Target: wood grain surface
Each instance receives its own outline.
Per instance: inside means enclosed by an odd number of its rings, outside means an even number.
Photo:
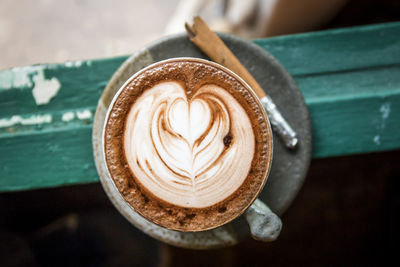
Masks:
[[[374,25],[255,40],[254,42],[267,50],[281,62],[294,77],[304,95],[311,114],[313,129],[313,158],[319,158],[400,149],[400,22]],[[68,62],[61,64],[43,64],[0,71],[0,191],[13,191],[94,182],[99,180],[94,166],[91,143],[91,130],[93,118],[98,99],[112,74],[127,57],[117,57],[97,60]]]

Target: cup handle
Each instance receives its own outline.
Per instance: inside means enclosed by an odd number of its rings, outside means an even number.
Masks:
[[[246,211],[244,214],[246,220],[249,226],[252,237],[256,240],[266,242],[270,242],[275,240],[279,235],[282,227],[282,223],[279,217],[269,209],[269,208],[265,203],[258,199],[256,199],[250,207]]]

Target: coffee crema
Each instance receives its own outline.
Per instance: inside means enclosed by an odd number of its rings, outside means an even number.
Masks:
[[[219,65],[205,60],[186,58],[177,58],[154,64],[132,76],[119,91],[113,101],[106,120],[104,135],[104,145],[107,167],[118,190],[133,209],[150,221],[170,229],[185,231],[198,231],[211,229],[231,221],[242,213],[254,200],[265,183],[272,159],[272,136],[270,127],[264,111],[256,96],[240,78]]]

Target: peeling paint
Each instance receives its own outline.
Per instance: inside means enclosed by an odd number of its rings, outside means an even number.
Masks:
[[[82,111],[78,111],[76,112],[78,119],[82,120],[89,119],[92,117],[92,112],[89,110],[84,110]]]
[[[379,112],[380,110],[382,120],[381,125],[381,129],[384,129],[386,125],[386,121],[389,116],[391,111],[391,107],[390,103],[385,103],[380,107]]]
[[[62,121],[67,122],[68,122],[74,119],[75,117],[75,116],[74,112],[67,112],[63,114],[62,117]]]
[[[0,128],[3,128],[13,126],[18,124],[25,125],[36,125],[46,123],[51,123],[52,121],[52,116],[49,114],[44,114],[42,115],[33,115],[29,117],[23,117],[19,115],[15,115],[8,119],[0,119]]]
[[[92,117],[92,113],[90,110],[86,109],[85,110],[79,111],[70,111],[63,114],[61,119],[65,122],[69,122],[75,119],[84,120],[90,119]]]
[[[87,125],[89,121],[93,116],[93,111],[86,109],[81,110],[75,110],[65,111],[61,113],[50,114],[28,114],[14,115],[7,117],[0,118],[0,137],[2,133],[9,134],[16,134],[23,133],[25,130],[24,126],[26,126],[29,131],[34,130],[52,129],[61,127],[65,127],[69,125],[74,125],[83,124]],[[33,125],[40,126],[36,128],[28,127]],[[19,125],[18,129],[12,127]]]
[[[383,119],[387,119],[389,117],[391,110],[390,103],[387,103],[383,104],[380,108],[380,112],[382,113],[382,117]]]
[[[391,104],[386,102],[381,105],[379,109],[379,112],[381,116],[380,121],[380,125],[378,122],[377,126],[378,134],[373,137],[373,142],[377,145],[381,145],[381,139],[380,135],[384,130],[386,126],[386,122],[390,115],[391,111]]]
[[[45,66],[28,66],[26,67],[16,67],[11,69],[5,70],[0,71],[0,89],[6,90],[11,89],[31,88],[33,85],[32,76],[47,67]]]
[[[374,135],[373,141],[375,144],[380,145],[381,144],[380,139],[380,135],[376,135],[375,137]]]
[[[64,63],[65,67],[70,68],[74,68],[72,67],[79,68],[81,65],[82,67],[83,62],[84,61],[69,61]]]
[[[57,67],[57,66],[50,64],[41,65],[20,67],[15,67],[10,69],[2,70],[0,72],[0,90],[19,89],[31,88],[35,85],[34,76],[39,75],[46,69]],[[85,63],[90,67],[92,63],[89,61],[71,61],[63,63],[66,68],[77,68],[81,67]]]
[[[37,73],[33,78],[35,85],[32,91],[33,96],[37,105],[44,105],[49,103],[51,99],[55,97],[60,89],[61,85],[57,78],[54,77],[50,79],[46,79],[45,80],[43,68],[37,72]]]

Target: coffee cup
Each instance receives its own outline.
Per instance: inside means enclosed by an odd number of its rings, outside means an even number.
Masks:
[[[198,58],[174,58],[152,64],[132,75],[116,93],[106,111],[102,136],[99,148],[103,155],[102,167],[98,168],[104,188],[119,211],[135,225],[141,225],[143,221],[171,231],[186,233],[192,233],[216,230],[244,214],[254,238],[266,241],[275,239],[279,233],[281,226],[279,218],[263,203],[256,199],[266,182],[272,162],[272,134],[269,122],[261,103],[250,87],[238,76],[219,64]]]

